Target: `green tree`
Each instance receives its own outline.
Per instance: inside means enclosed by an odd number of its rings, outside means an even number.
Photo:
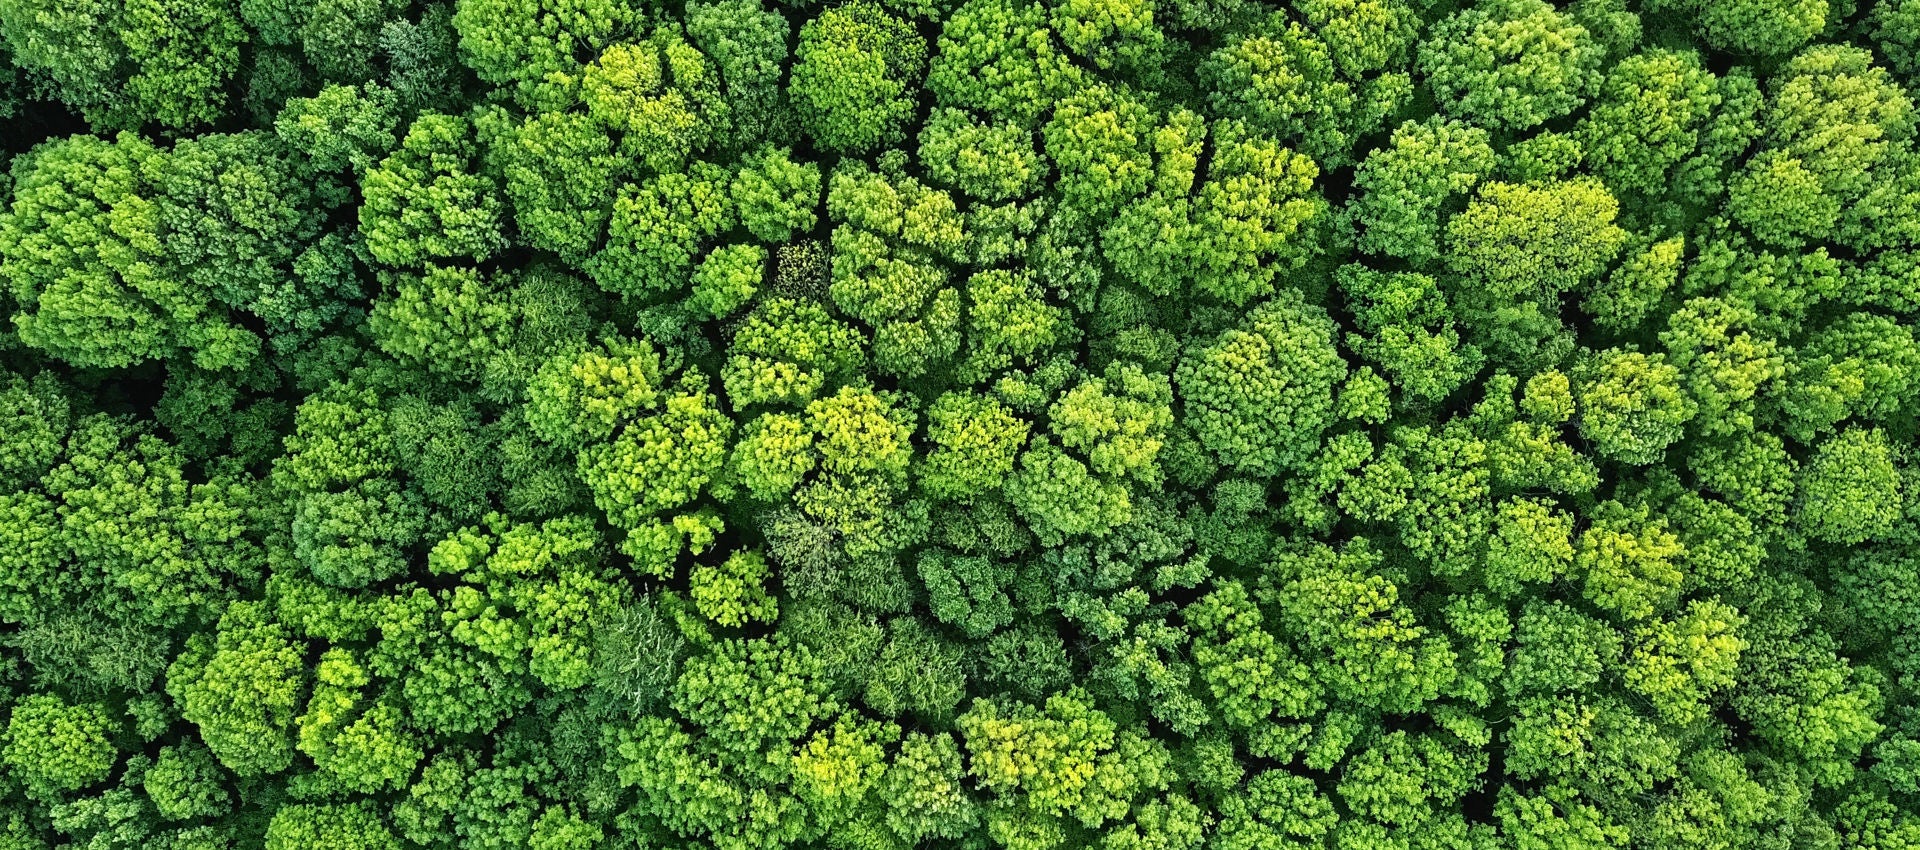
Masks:
[[[944,19],[926,84],[942,106],[972,108],[999,120],[1030,126],[1038,121],[1049,103],[1074,92],[1082,77],[1055,39],[1045,6],[1016,0],[968,0]]]
[[[1215,50],[1200,67],[1210,91],[1209,104],[1219,116],[1245,121],[1254,131],[1288,143],[1297,143],[1304,154],[1326,166],[1335,167],[1352,161],[1354,141],[1373,132],[1411,96],[1411,80],[1403,73],[1391,73],[1368,79],[1341,73],[1347,67],[1358,63],[1347,43],[1342,43],[1342,64],[1336,64],[1331,46],[1285,15],[1276,12],[1257,28]],[[1390,41],[1398,36],[1390,31],[1384,37]]]
[[[331,805],[296,804],[283,807],[275,812],[267,827],[264,846],[272,850],[291,850],[302,847],[323,846],[339,847],[343,850],[388,850],[403,846],[382,821],[375,807],[369,801],[356,803]]]
[[[1796,516],[1802,528],[1815,539],[1843,545],[1856,544],[1891,532],[1902,519],[1906,493],[1913,485],[1903,472],[1895,448],[1880,429],[1850,428],[1823,441],[1801,471],[1798,481]]]
[[[731,186],[730,192],[743,226],[757,238],[770,243],[786,242],[796,234],[812,230],[817,220],[816,211],[820,201],[823,183],[819,166],[813,162],[799,163],[792,160],[790,149],[767,145],[745,156]]]
[[[1676,166],[1696,151],[1702,134],[1720,100],[1713,75],[1703,67],[1696,53],[1653,50],[1625,58],[1609,70],[1578,134],[1588,163],[1616,192],[1655,195],[1663,189]]]
[[[575,113],[544,113],[527,119],[504,133],[487,152],[490,167],[504,176],[504,189],[521,236],[536,248],[552,251],[576,263],[588,256],[598,245],[611,212],[615,183],[627,168],[626,158],[615,152],[611,138],[587,116]]]
[[[1444,112],[1498,130],[1526,130],[1573,111],[1591,97],[1599,83],[1604,51],[1584,28],[1543,0],[1501,0],[1457,12],[1431,27],[1417,52],[1419,65]]]
[[[101,706],[88,704],[69,705],[56,695],[36,694],[14,703],[6,729],[6,744],[0,756],[32,794],[47,798],[63,791],[74,791],[103,781],[111,772],[119,755],[112,739],[117,730],[109,714]]]
[[[216,633],[196,635],[167,671],[167,691],[179,703],[181,716],[198,728],[200,736],[224,766],[240,777],[265,776],[286,769],[294,760],[293,720],[305,668],[300,648],[290,638],[285,627],[268,619],[266,609],[256,603],[238,603],[228,608]]]
[[[1296,294],[1284,293],[1252,310],[1241,325],[1187,351],[1174,376],[1185,410],[1182,420],[1223,463],[1251,474],[1268,477],[1303,465],[1317,446],[1321,435],[1332,423],[1331,389],[1346,374],[1346,366],[1335,347],[1336,326],[1319,308],[1306,305]]]
[[[733,225],[736,217],[727,197],[728,174],[716,165],[697,163],[685,172],[666,172],[645,183],[623,185],[613,200],[608,237],[603,248],[585,263],[585,268],[602,289],[628,299],[640,299],[678,291],[687,285],[702,246]]]
[[[1684,436],[1684,427],[1695,415],[1699,408],[1682,387],[1680,372],[1662,355],[1645,355],[1635,351],[1611,350],[1601,353],[1577,372],[1580,431],[1601,454],[1631,465],[1647,465],[1657,462],[1668,447]]]
[[[1874,65],[1871,54],[1859,49],[1832,45],[1814,48],[1789,61],[1773,81],[1763,126],[1762,149],[1748,160],[1729,185],[1728,213],[1758,238],[1770,244],[1792,249],[1834,234],[1847,208],[1862,198],[1876,181],[1876,168],[1894,162],[1895,150],[1913,135],[1913,102],[1885,70]]]
[[[359,222],[368,250],[377,261],[400,267],[416,267],[435,260],[462,258],[474,261],[484,260],[506,245],[502,229],[504,211],[497,186],[486,176],[475,173],[480,153],[472,138],[473,126],[466,118],[427,112],[414,121],[405,134],[400,147],[364,176]]]
[[[986,201],[1001,201],[1030,196],[1048,172],[1048,167],[1035,150],[1033,133],[1014,122],[988,123],[971,118],[963,109],[942,108],[926,121],[919,138],[919,158],[925,163],[932,179]]]
[[[486,82],[511,87],[528,106],[551,105],[580,74],[579,53],[595,54],[636,31],[641,24],[639,10],[597,0],[462,0],[456,4],[451,23],[459,37],[459,58]]]
[[[1001,403],[987,396],[950,392],[937,399],[928,411],[927,439],[933,445],[917,468],[921,487],[935,498],[968,501],[997,489],[1015,467],[1018,451],[1026,440],[1032,427]]]
[[[1619,203],[1599,181],[1583,178],[1535,185],[1494,182],[1482,184],[1473,202],[1446,222],[1446,268],[1455,275],[1455,287],[1447,291],[1471,337],[1495,360],[1531,372],[1565,357],[1572,342],[1559,317],[1562,297],[1606,271],[1626,240],[1626,233],[1615,224]]]
[[[1310,159],[1229,124],[1216,125],[1214,149],[1207,180],[1188,198],[1182,185],[1171,185],[1126,207],[1103,233],[1104,252],[1118,269],[1152,293],[1169,294],[1189,287],[1236,306],[1272,292],[1275,275],[1298,267],[1317,251],[1317,229],[1326,213],[1326,205],[1311,189],[1320,172]]]
[[[590,116],[613,133],[618,140],[618,154],[663,176],[682,172],[691,157],[715,146],[729,128],[726,106],[713,63],[672,28],[660,28],[644,41],[619,43],[605,49],[581,74],[580,95]]]
[[[162,170],[167,154],[130,134],[112,143],[84,135],[42,146],[16,165],[17,181],[8,211],[0,217],[0,277],[9,285],[21,341],[80,366],[115,368],[186,353],[205,369],[241,366],[259,350],[259,340],[212,303],[214,294],[189,277],[167,251],[168,225],[146,173]],[[207,271],[243,271],[216,261],[207,265]],[[183,233],[182,242],[204,251],[207,246]],[[244,230],[221,235],[246,245]],[[219,190],[226,202],[238,199]]]
[[[1352,180],[1357,193],[1347,209],[1361,230],[1357,245],[1366,252],[1401,258],[1420,266],[1439,258],[1439,236],[1450,199],[1466,192],[1493,170],[1494,158],[1487,131],[1463,123],[1435,118],[1424,122],[1408,122],[1395,129],[1387,146],[1369,153],[1357,166]]]
[[[863,153],[905,137],[905,123],[913,111],[913,97],[926,71],[926,45],[912,26],[865,0],[827,10],[801,27],[789,89],[802,125],[818,145],[827,150]]]

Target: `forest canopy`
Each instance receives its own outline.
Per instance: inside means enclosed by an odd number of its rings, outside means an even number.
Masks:
[[[123,0],[0,0],[0,850],[1804,850],[1920,850],[1920,0]]]

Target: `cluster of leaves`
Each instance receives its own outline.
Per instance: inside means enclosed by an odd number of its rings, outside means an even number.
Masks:
[[[1920,848],[1920,14],[1920,0],[1289,0],[688,0],[0,0],[0,642],[0,850],[638,850],[651,847],[1028,850],[1670,850]]]

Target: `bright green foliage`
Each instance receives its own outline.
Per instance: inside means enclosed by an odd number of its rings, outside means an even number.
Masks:
[[[1287,644],[1281,643],[1265,625],[1265,614],[1253,604],[1244,585],[1231,581],[1220,584],[1219,589],[1188,606],[1182,613],[1194,637],[1192,653],[1202,681],[1207,685],[1216,707],[1229,727],[1247,730],[1273,718],[1304,718],[1324,707],[1323,696],[1308,667]]]
[[[329,85],[310,97],[289,99],[274,123],[274,131],[284,143],[310,157],[316,172],[337,172],[349,166],[357,173],[363,174],[377,164],[380,158],[398,146],[398,98],[394,90],[370,83],[365,88],[346,85]]]
[[[123,90],[126,73],[125,42],[109,26],[125,7],[119,2],[97,2],[68,5],[30,0],[9,0],[0,10],[0,38],[8,49],[8,63],[42,80],[40,87],[102,129],[119,128],[141,121],[136,104],[130,103]]]
[[[1173,193],[1149,195],[1124,209],[1102,236],[1107,257],[1129,277],[1156,295],[1192,289],[1237,306],[1272,292],[1275,274],[1299,266],[1314,250],[1314,227],[1327,209],[1310,191],[1319,169],[1308,158],[1256,136],[1242,136],[1234,125],[1224,125],[1216,137],[1209,175],[1190,198],[1178,193],[1185,187],[1176,183],[1162,187]]]
[[[1353,567],[1365,567],[1373,557],[1361,546],[1339,554],[1323,551],[1284,558],[1278,571],[1296,574],[1276,589],[1280,620],[1312,661],[1315,677],[1342,700],[1394,713],[1409,713],[1436,695],[1452,676],[1453,655],[1443,641],[1426,639],[1425,630],[1415,625],[1410,611],[1399,605],[1397,588],[1383,577],[1352,572]]]
[[[214,817],[226,813],[231,805],[223,783],[223,777],[210,752],[203,746],[181,745],[162,748],[143,780],[143,785],[158,814],[168,820],[185,820],[200,817]]]
[[[1015,416],[1006,406],[991,398],[972,394],[949,393],[942,396],[929,408],[926,438],[933,445],[919,469],[921,487],[935,498],[966,501],[996,489],[1014,469],[1017,453],[1029,435],[1030,424]]]
[[[722,642],[709,653],[691,659],[673,690],[671,708],[696,731],[689,733],[671,718],[651,717],[617,735],[615,764],[620,784],[638,789],[640,811],[656,819],[674,834],[700,836],[720,847],[783,846],[813,834],[803,803],[780,785],[792,775],[792,752],[815,722],[838,712],[822,690],[826,669],[810,651],[778,639]]]
[[[138,69],[126,79],[126,94],[136,105],[134,115],[169,126],[182,128],[211,123],[221,116],[226,100],[226,87],[240,67],[240,50],[247,36],[232,8],[222,4],[193,3],[180,0],[128,0],[121,13],[119,36],[130,64]]]
[[[388,828],[381,822],[377,811],[371,804],[363,802],[343,805],[289,805],[275,812],[267,828],[264,846],[270,850],[289,850],[319,846],[336,847],[342,850],[395,850],[403,846]]]
[[[733,450],[729,465],[739,481],[755,498],[774,501],[791,494],[818,462],[813,450],[813,435],[801,418],[785,413],[767,413],[753,420],[743,431]]]
[[[1713,75],[1702,67],[1698,54],[1659,50],[1633,55],[1619,62],[1608,73],[1581,129],[1581,146],[1590,165],[1616,192],[1656,193],[1662,188],[1674,168],[1696,150],[1703,130],[1719,101]]]
[[[912,26],[869,2],[862,1],[829,9],[801,28],[790,87],[802,125],[819,146],[829,151],[868,152],[883,144],[901,141],[926,64],[926,46]]]
[[[1599,275],[1614,257],[1626,235],[1613,223],[1619,205],[1602,186],[1588,180],[1539,187],[1501,183],[1486,183],[1469,206],[1448,223],[1448,269],[1484,285],[1488,292],[1474,301],[1479,304],[1565,292]]]
[[[1100,755],[1115,746],[1116,727],[1110,718],[1093,708],[1085,692],[1070,691],[1048,698],[1043,709],[1026,704],[979,700],[954,722],[968,752],[968,770],[984,790],[1041,814],[1062,814],[1078,809],[1104,790],[1093,784],[1101,778]],[[1140,765],[1113,765],[1123,771]]]
[[[341,650],[335,649],[323,656],[316,672],[317,681],[304,714],[299,719],[298,747],[319,766],[348,787],[371,791],[404,786],[423,756],[414,736],[405,726],[399,710],[394,704],[364,705],[358,691],[369,683],[368,673]]]
[[[593,251],[609,218],[615,180],[625,170],[626,160],[614,151],[611,139],[587,116],[574,113],[545,113],[528,119],[504,134],[488,152],[493,167],[504,176],[504,188],[521,235],[534,247],[554,252],[576,263]]]
[[[795,233],[810,231],[816,223],[816,211],[823,186],[819,164],[793,162],[789,150],[768,145],[745,157],[729,191],[743,225],[758,238],[771,243],[788,241]]]
[[[34,795],[51,796],[59,792],[77,790],[104,780],[112,770],[118,754],[111,739],[116,730],[107,712],[100,706],[87,704],[69,705],[52,695],[39,695],[14,703],[6,729],[6,745],[0,756]]]
[[[167,691],[179,704],[182,718],[196,725],[200,736],[227,769],[241,777],[266,775],[285,769],[294,759],[292,723],[305,668],[299,649],[289,638],[284,627],[264,620],[265,611],[255,605],[243,603],[228,608],[215,635],[202,635],[168,668]]]
[[[1476,750],[1492,737],[1479,722],[1444,716],[1438,718],[1447,732],[1410,735],[1403,731],[1391,732],[1349,761],[1337,792],[1349,808],[1382,823],[1407,825],[1428,821],[1436,811],[1444,812],[1457,806],[1460,799],[1473,788],[1473,778],[1486,768],[1487,757]]]
[[[944,20],[926,85],[942,106],[970,108],[996,118],[1029,127],[1045,113],[1054,100],[1073,92],[1082,76],[1055,42],[1045,6],[1016,0],[968,0]]]
[[[797,795],[808,804],[823,827],[832,829],[864,815],[886,770],[885,747],[899,737],[898,728],[890,724],[856,719],[853,715],[841,714],[830,728],[813,736],[801,746],[792,763]]]
[[[618,135],[620,154],[660,173],[682,171],[689,157],[707,147],[724,127],[724,110],[716,76],[704,57],[675,33],[662,30],[643,43],[617,43],[604,52],[581,73],[581,94],[590,116]]]
[[[53,467],[60,457],[72,414],[72,403],[52,374],[43,373],[30,378],[18,375],[10,375],[5,390],[0,392],[0,439],[0,485],[9,491],[22,489]]]
[[[605,247],[584,265],[603,290],[631,299],[678,291],[688,283],[695,259],[704,243],[733,225],[735,218],[726,193],[728,182],[726,173],[718,167],[700,162],[684,173],[671,171],[643,184],[624,185],[613,201],[609,234]]]
[[[1151,174],[1152,113],[1134,98],[1103,86],[1087,87],[1057,103],[1043,129],[1044,151],[1059,173],[1057,187],[1063,204],[1084,214],[1089,221],[1101,221],[1148,187]],[[993,0],[973,0],[980,4]]]
[[[1372,152],[1357,166],[1353,180],[1358,193],[1349,210],[1362,230],[1358,244],[1364,251],[1401,258],[1416,264],[1427,264],[1439,255],[1440,216],[1449,199],[1472,188],[1493,168],[1493,153],[1485,130],[1456,122],[1434,121],[1404,123],[1393,132],[1389,146]]]
[[[1453,326],[1445,297],[1432,277],[1422,274],[1373,272],[1355,264],[1340,268],[1336,279],[1347,296],[1359,331],[1347,334],[1347,347],[1379,365],[1405,395],[1428,403],[1443,399],[1479,371],[1482,359],[1477,347],[1462,342],[1459,333]]]
[[[527,424],[540,438],[569,448],[611,437],[621,424],[655,407],[666,380],[661,357],[653,345],[645,340],[608,339],[595,350],[553,357],[544,363],[528,385]]]
[[[1356,72],[1340,73],[1345,67],[1369,61],[1346,52],[1356,45],[1343,43],[1342,67],[1337,69],[1331,47],[1284,14],[1273,14],[1258,28],[1214,51],[1200,68],[1210,91],[1210,104],[1219,116],[1243,120],[1255,131],[1298,146],[1308,156],[1328,166],[1348,163],[1355,140],[1376,130],[1409,93],[1412,85],[1404,74],[1389,74],[1362,81]],[[1390,32],[1378,34],[1390,42],[1400,36]],[[1382,45],[1389,54],[1401,51]]]
[[[549,100],[579,78],[578,54],[596,54],[640,26],[639,10],[621,4],[588,0],[459,0],[451,22],[459,37],[459,58],[484,81],[512,88],[529,105]]]
[[[380,349],[399,359],[432,371],[472,377],[480,373],[488,356],[507,346],[513,309],[496,282],[469,268],[433,265],[420,275],[395,275],[393,293],[375,302],[366,327]]]
[[[1584,576],[1585,597],[1599,606],[1629,620],[1643,620],[1671,606],[1685,578],[1674,561],[1686,551],[1664,519],[1652,516],[1646,508],[1635,509],[1611,501],[1596,508],[1594,524],[1581,534],[1575,554],[1575,570]]]
[[[213,619],[235,575],[250,575],[257,569],[258,549],[243,537],[252,494],[234,479],[218,478],[197,486],[188,482],[186,460],[174,446],[110,417],[96,415],[77,422],[69,438],[67,461],[42,478],[43,487],[61,500],[58,510],[62,541],[76,563],[87,565],[88,583],[98,581],[91,604],[116,616],[169,628],[192,618]]]
[[[427,559],[427,569],[438,575],[455,575],[467,583],[441,595],[446,609],[441,617],[455,642],[495,657],[502,669],[525,672],[551,688],[566,689],[584,686],[590,674],[591,624],[597,614],[620,601],[620,590],[609,582],[600,565],[602,541],[590,521],[574,515],[539,523],[505,523],[495,518],[485,533],[469,527],[436,544]]]
[[[764,556],[757,552],[748,550],[735,553],[719,566],[695,566],[690,578],[689,593],[697,609],[705,616],[722,626],[739,627],[751,620],[772,621],[777,618],[777,604],[764,586],[768,575],[768,565]]]
[[[1043,543],[1083,535],[1100,536],[1127,520],[1131,513],[1131,500],[1126,485],[1096,477],[1086,463],[1045,440],[1037,440],[1021,455],[1019,468],[1006,482],[1006,498],[1028,521]]]
[[[979,123],[959,109],[946,108],[937,111],[926,123],[919,140],[920,158],[927,163],[930,178],[986,201],[1001,201],[1030,195],[1047,172],[1047,166],[1034,149],[1033,134],[1016,123]]]
[[[1728,688],[1736,682],[1740,654],[1748,644],[1736,634],[1745,622],[1737,610],[1715,600],[1692,602],[1681,618],[1636,629],[1636,646],[1629,652],[1622,675],[1631,688],[1652,702],[1658,715],[1671,722],[1685,724],[1704,721],[1713,692]]]
[[[587,446],[579,454],[579,475],[592,492],[595,501],[617,527],[633,530],[645,528],[652,515],[687,505],[721,469],[733,423],[719,412],[697,372],[690,372],[678,388],[661,398],[654,412],[619,428],[610,441]]]
[[[866,361],[863,342],[858,333],[829,314],[818,302],[772,297],[750,312],[735,334],[721,377],[730,401],[736,411],[769,401],[802,406],[830,381],[846,376]]]
[[[326,296],[285,280],[289,266],[319,231],[320,221],[306,175],[290,149],[264,131],[239,134],[204,136],[177,144],[168,157],[148,161],[148,178],[154,182],[161,247],[191,290],[203,290],[233,308],[246,310],[264,319],[275,334],[290,331],[327,308],[314,302]]]
[[[1920,348],[1910,328],[1893,319],[1868,313],[1852,313],[1811,334],[1787,364],[1792,380],[1781,403],[1790,416],[1787,433],[1804,442],[1849,417],[1882,422],[1897,415],[1920,377]]]
[[[1660,355],[1647,356],[1634,351],[1608,350],[1580,370],[1577,396],[1580,412],[1580,432],[1600,454],[1629,464],[1644,465],[1657,461],[1667,448],[1684,436],[1684,426],[1696,415],[1697,406],[1680,385],[1680,372]]]
[[[1682,370],[1692,396],[1700,403],[1701,412],[1695,421],[1701,433],[1724,434],[1749,429],[1755,420],[1757,400],[1774,389],[1787,370],[1777,342],[1758,327],[1762,325],[1757,312],[1721,299],[1694,299],[1673,312],[1669,329],[1661,335],[1675,366]]]
[[[365,176],[358,220],[369,251],[376,260],[395,266],[419,266],[430,261],[460,258],[481,261],[506,245],[501,230],[504,214],[497,187],[485,176],[474,173],[478,157],[470,123],[461,117],[429,113],[414,120],[399,148]]]
[[[1559,302],[1562,295],[1599,276],[1617,255],[1627,236],[1615,223],[1619,203],[1598,180],[1580,179],[1531,185],[1495,182],[1483,184],[1472,203],[1446,223],[1447,269],[1460,278],[1451,295],[1467,328],[1491,358],[1530,370],[1563,357],[1571,343],[1559,321]]]
[[[1753,724],[1765,748],[1805,768],[1818,786],[1837,786],[1853,776],[1860,749],[1883,730],[1875,718],[1884,698],[1874,674],[1852,668],[1834,654],[1831,641],[1821,636],[1789,633],[1777,622],[1759,624],[1742,659],[1741,677],[1745,685],[1729,701],[1740,717]]]
[[[1519,592],[1525,585],[1550,582],[1564,575],[1572,565],[1574,558],[1572,542],[1573,518],[1569,515],[1555,511],[1549,503],[1532,499],[1515,499],[1500,503],[1493,524],[1494,536],[1487,541],[1484,581],[1489,591],[1505,596]]]
[[[1621,650],[1621,637],[1604,623],[1584,615],[1562,603],[1543,604],[1532,601],[1517,619],[1514,638],[1516,647],[1503,680],[1506,692],[1515,697],[1533,694],[1547,694],[1591,687],[1616,662]]]
[[[943,722],[951,720],[966,691],[966,676],[962,646],[948,639],[940,632],[914,617],[901,617],[891,621],[860,698],[868,707],[884,716],[914,715]]]
[[[1920,845],[1920,118],[1920,0],[1296,0],[688,0],[0,0],[0,651],[0,850],[802,850],[1889,850]]]
[[[1890,0],[1874,4],[1869,18],[1872,22],[1872,34],[1881,52],[1895,72],[1911,75],[1920,65],[1920,8],[1905,0]]]
[[[1138,0],[1069,0],[1053,6],[1051,16],[1053,28],[1064,45],[1074,53],[1085,58],[1101,69],[1122,69],[1151,74],[1154,70],[1153,63],[1162,58],[1166,45],[1166,37],[1155,19],[1155,4]]]
[[[686,23],[688,37],[713,64],[720,78],[732,132],[731,149],[746,150],[780,132],[790,132],[791,121],[780,82],[788,56],[789,21],[778,12],[752,0],[715,0],[687,6]]]
[[[806,409],[808,425],[819,437],[818,449],[823,470],[842,475],[874,475],[893,481],[904,481],[911,453],[908,442],[913,430],[911,414],[895,409],[883,398],[871,392],[844,387],[837,394],[811,402]]]
[[[1884,432],[1877,429],[1848,429],[1821,442],[1799,475],[1796,517],[1807,533],[1816,539],[1839,544],[1855,544],[1891,531],[1902,518],[1906,494],[1914,486],[1910,477],[1905,475]]]
[[[1420,67],[1444,112],[1496,130],[1524,130],[1567,114],[1583,104],[1599,83],[1599,67],[1605,54],[1586,29],[1543,0],[1496,0],[1456,12],[1430,29],[1417,53]]]
[[[1684,237],[1674,237],[1649,244],[1630,246],[1629,251],[1608,277],[1593,284],[1581,307],[1600,326],[1611,329],[1629,329],[1641,323],[1661,305],[1663,299],[1678,281],[1685,247]]]
[[[1047,300],[1037,283],[1027,275],[1003,270],[991,270],[976,274],[967,281],[966,292],[969,302],[968,331],[971,344],[969,366],[980,369],[1002,368],[1015,363],[1029,364],[1059,342],[1064,333],[1061,311]]]
[[[910,732],[902,742],[900,749],[881,780],[880,796],[889,803],[885,818],[888,827],[905,842],[913,843],[933,837],[957,838],[976,826],[979,818],[976,804],[967,794],[962,784],[963,770],[961,752],[952,737],[943,733],[936,736]]]
[[[11,206],[0,218],[0,277],[10,289],[20,341],[82,367],[122,367],[184,353],[206,368],[234,367],[247,362],[260,342],[211,303],[215,294],[187,276],[168,251],[169,224],[144,173],[163,170],[166,155],[143,140],[128,135],[113,143],[83,136],[42,147],[17,165]]]
[[[1242,850],[1322,840],[1339,820],[1333,804],[1315,788],[1311,779],[1279,770],[1269,770],[1254,776],[1244,788],[1226,798],[1221,810],[1220,830],[1214,844],[1226,850]]]
[[[836,169],[829,186],[828,211],[838,225],[833,232],[831,300],[844,312],[874,327],[874,362],[882,372],[914,378],[956,353],[960,345],[961,304],[958,292],[948,286],[947,272],[938,259],[957,255],[965,245],[962,218],[951,196],[910,179],[870,173],[863,164]]]
[[[1174,379],[1185,407],[1184,422],[1223,463],[1254,475],[1269,476],[1302,466],[1317,446],[1321,433],[1332,424],[1331,389],[1345,376],[1346,366],[1334,346],[1335,325],[1317,308],[1302,304],[1296,296],[1283,294],[1251,311],[1240,327],[1225,332],[1208,344],[1193,347],[1183,357]]]
[[[1863,50],[1825,45],[1810,50],[1787,63],[1771,91],[1763,129],[1763,148],[1751,158],[1730,185],[1728,209],[1734,218],[1764,242],[1791,248],[1825,238],[1846,227],[1848,210],[1878,181],[1892,176],[1874,174],[1883,164],[1897,168],[1895,151],[1912,136],[1915,120],[1910,96]]]
[[[1050,430],[1063,446],[1085,457],[1094,474],[1115,479],[1131,477],[1153,483],[1160,479],[1156,460],[1168,428],[1172,425],[1172,391],[1164,376],[1149,376],[1129,364],[1114,364],[1103,377],[1088,379],[1064,394],[1049,408]]]
[[[1778,56],[1790,54],[1820,32],[1827,23],[1831,10],[1826,3],[1795,0],[1693,0],[1689,2],[1656,3],[1649,11],[1664,13],[1679,11],[1695,14],[1700,36],[1707,44],[1721,51],[1755,57]]]
[[[699,263],[693,274],[693,287],[689,304],[705,315],[716,318],[730,315],[754,297],[763,281],[767,256],[763,248],[751,245],[731,245],[717,248]]]

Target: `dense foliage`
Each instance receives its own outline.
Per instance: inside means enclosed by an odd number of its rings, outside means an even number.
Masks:
[[[1628,850],[1920,850],[1920,0],[686,0],[0,0],[0,647],[0,850],[783,850]]]

